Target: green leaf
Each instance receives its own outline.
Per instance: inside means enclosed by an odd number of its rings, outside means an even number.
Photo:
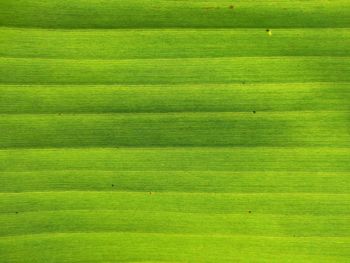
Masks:
[[[127,0],[0,0],[0,262],[250,262],[350,262],[350,18],[350,2],[343,0],[277,1]]]

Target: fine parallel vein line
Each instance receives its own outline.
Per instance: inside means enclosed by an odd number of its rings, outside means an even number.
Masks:
[[[96,232],[90,231],[92,232],[49,232],[36,234],[22,235],[16,235],[10,236],[0,237],[3,240],[15,238],[28,238],[32,239],[39,238],[45,236],[50,236],[73,235],[79,235],[100,234],[104,235],[113,234],[133,234],[138,235],[138,234],[142,235],[169,236],[186,236],[199,237],[206,236],[216,238],[234,237],[251,238],[274,239],[279,239],[284,240],[288,239],[305,240],[321,239],[325,239],[325,241],[330,240],[337,240],[341,241],[350,242],[350,236],[341,237],[343,236],[313,236],[309,237],[299,236],[270,236],[248,235],[214,234],[210,233],[206,234],[180,233],[170,233],[165,232],[161,233],[153,232],[136,232],[128,231],[130,232],[120,231]]]

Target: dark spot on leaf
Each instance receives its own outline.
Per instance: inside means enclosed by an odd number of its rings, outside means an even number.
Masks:
[[[234,6],[232,5],[229,6],[230,9],[234,9]]]
[[[17,210],[15,213],[18,214]]]
[[[253,113],[254,114],[257,112],[254,110]]]
[[[114,187],[114,184],[110,185],[113,187]]]
[[[266,32],[269,32],[270,30],[271,29],[266,29]]]
[[[251,213],[251,211],[249,211],[247,212]]]

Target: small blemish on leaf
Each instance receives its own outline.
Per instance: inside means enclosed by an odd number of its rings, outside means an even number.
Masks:
[[[270,29],[266,29],[266,31],[270,37],[272,35],[272,31]]]
[[[110,185],[113,187],[114,187],[114,184]]]
[[[248,213],[251,213],[251,211],[248,211]]]
[[[234,9],[234,5],[230,5],[229,8],[229,9],[233,10]]]
[[[257,112],[254,110],[253,113],[254,114]]]

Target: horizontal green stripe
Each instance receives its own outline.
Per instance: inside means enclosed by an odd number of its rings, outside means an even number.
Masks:
[[[0,33],[2,37],[0,41],[0,56],[9,57],[69,58],[84,59],[117,59],[140,58],[170,58],[211,57],[278,56],[347,56],[350,51],[350,29],[342,29],[338,28],[326,29],[319,28],[315,29],[298,28],[294,29],[271,29],[272,35],[268,34],[264,28],[254,29],[226,29],[220,30],[216,29],[204,30],[185,29],[131,30],[53,30],[31,29],[0,28]]]
[[[243,111],[250,112],[271,111],[350,110],[350,94],[349,83],[307,83],[303,84],[292,83],[288,84],[244,84],[222,85],[175,85],[145,86],[91,86],[85,85],[81,86],[67,85],[63,86],[39,85],[0,85],[0,113],[101,113],[124,112],[192,112]]]
[[[180,59],[151,59],[119,60],[84,60],[5,58],[0,58],[0,83],[7,84],[175,84],[230,83],[255,82],[265,83],[284,82],[350,82],[350,76],[349,72],[350,62],[350,57],[239,57],[240,58]]]
[[[0,150],[0,166],[3,171],[59,170],[76,169],[139,171],[168,171],[172,170],[191,171],[195,170],[200,171],[214,170],[219,171],[293,171],[350,172],[350,148],[329,148],[325,147],[313,148],[280,148],[270,147],[198,148],[111,148],[107,149],[95,148],[67,149],[22,149]]]
[[[343,147],[350,146],[350,136],[347,123],[350,112],[317,112],[303,113],[299,112],[259,113],[250,112],[248,113],[188,113],[166,114],[116,114],[94,115],[0,115],[0,130],[4,131],[0,135],[0,147],[4,148],[15,147],[39,148],[58,147],[113,147],[134,146],[138,147],[161,146],[242,146],[246,147],[253,146],[338,146]]]
[[[237,214],[209,214],[187,213],[152,212],[136,211],[102,211],[62,211],[23,213],[20,212],[12,214],[0,214],[0,223],[2,227],[0,230],[0,236],[15,235],[27,235],[44,233],[67,232],[143,232],[193,234],[238,235],[261,236],[300,236],[304,237],[311,236],[322,236],[326,237],[335,236],[344,237],[350,235],[350,228],[348,223],[350,216],[315,216],[305,215],[301,216],[267,215],[253,213],[248,211]],[[337,225],[336,229],[333,225]]]
[[[347,262],[349,255],[348,247],[350,243],[349,238],[316,238],[254,237],[234,236],[230,237],[210,235],[183,235],[128,233],[60,233],[62,234],[36,235],[15,238],[11,237],[0,239],[0,244],[3,260],[19,262],[25,258],[27,262],[43,262],[48,258],[61,262],[79,262],[83,261],[108,262],[122,261],[135,262],[158,262],[184,262],[188,261],[203,262],[228,262],[232,259],[250,262],[261,262],[261,258],[268,262],[280,262],[282,257],[286,262]]]
[[[310,194],[300,193],[280,193],[242,194],[234,193],[230,194],[212,193],[146,192],[112,192],[90,191],[64,191],[60,192],[37,192],[15,193],[0,193],[0,213],[18,213],[32,211],[80,210],[117,210],[144,211],[183,212],[198,213],[219,214],[229,213],[250,214],[254,213],[261,214],[307,215],[350,215],[350,194],[326,194],[314,193]]]
[[[236,193],[256,193],[260,192],[275,193],[350,193],[350,173],[343,173],[281,172],[230,172],[208,171],[133,171],[135,172],[114,171],[66,170],[68,171],[44,171],[22,172],[0,172],[0,192],[57,191],[71,190],[92,191],[121,191],[160,192],[168,191],[173,192],[201,192]]]
[[[208,27],[303,27],[350,27],[350,22],[348,14],[350,6],[348,1],[344,0],[328,1],[293,1],[289,0],[283,1],[270,0],[262,2],[241,0],[232,2],[224,0],[208,1],[175,1],[153,0],[106,1],[92,0],[88,1],[80,0],[71,1],[67,0],[35,1],[29,0],[13,0],[9,1],[1,1],[0,10],[0,24],[7,26],[61,28],[145,28],[184,27],[195,27],[199,28]]]

